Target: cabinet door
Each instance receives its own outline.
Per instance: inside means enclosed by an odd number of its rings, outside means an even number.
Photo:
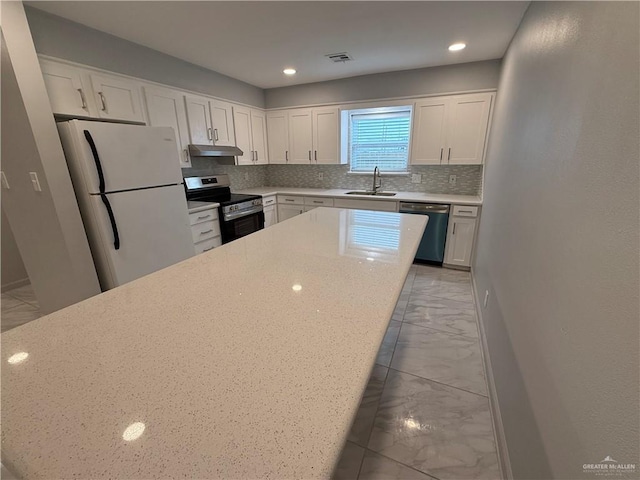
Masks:
[[[235,135],[233,123],[233,106],[229,103],[218,100],[210,101],[210,107],[213,132],[213,141],[215,145],[228,146],[235,146]]]
[[[269,157],[269,163],[276,164],[283,164],[288,163],[289,155],[289,145],[288,113],[285,111],[279,111],[267,114],[267,133]]]
[[[234,128],[235,128],[236,144],[239,149],[243,151],[243,155],[237,157],[237,165],[252,165],[254,156],[253,152],[251,136],[251,114],[249,109],[237,106],[233,106]]]
[[[151,126],[165,126],[172,127],[175,133],[177,144],[177,150],[180,166],[186,168],[191,166],[190,158],[188,152],[188,147],[189,139],[186,112],[182,94],[168,89],[152,88],[144,86],[144,93],[146,102],[148,119]]]
[[[312,114],[310,109],[297,109],[289,111],[289,138],[290,142],[289,155],[289,163],[296,164],[310,164],[312,161],[312,152],[313,148],[312,135]]]
[[[492,98],[492,94],[475,94],[452,97],[450,107],[447,160],[449,164],[482,164],[490,110]]]
[[[476,223],[476,219],[472,218],[451,217],[447,234],[444,263],[454,265],[470,267]]]
[[[213,145],[213,139],[209,106],[209,101],[204,97],[185,96],[185,102],[187,115],[190,143],[197,145]]]
[[[278,204],[278,218],[279,222],[283,221],[301,214],[304,212],[304,206],[300,205],[284,205]]]
[[[267,207],[264,208],[265,222],[265,228],[266,228],[273,225],[277,223],[277,212],[276,207],[277,206],[274,205]]]
[[[312,115],[312,124],[314,159],[315,163],[320,164],[340,164],[339,155],[339,113],[338,108],[324,108],[322,109],[314,109]]]
[[[254,152],[254,164],[268,164],[267,145],[266,120],[265,112],[251,109],[251,122],[252,144]]]
[[[89,101],[91,94],[84,86],[82,82],[81,70],[66,65],[50,62],[45,60],[41,60],[41,68],[53,113],[75,116],[96,117],[95,109],[89,107]]]
[[[412,131],[412,141],[411,164],[441,164],[445,154],[445,149],[447,117],[449,105],[448,102],[448,97],[444,97],[419,101],[414,104],[414,119]]]
[[[99,118],[140,122],[144,122],[144,115],[142,109],[139,91],[139,86],[134,82],[119,78],[107,76],[91,74],[90,76],[93,89],[95,94],[95,98],[98,108]]]

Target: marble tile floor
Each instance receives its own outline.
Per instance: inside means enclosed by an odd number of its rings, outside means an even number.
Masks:
[[[2,293],[0,301],[1,311],[0,315],[1,331],[4,332],[11,329],[38,318],[41,316],[39,305],[32,288],[30,284]]]
[[[381,347],[368,384],[333,478],[337,480],[373,479],[426,480],[501,479],[492,424],[469,273],[414,264],[410,271]]]

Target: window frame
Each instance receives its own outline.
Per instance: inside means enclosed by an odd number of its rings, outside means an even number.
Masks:
[[[349,169],[348,174],[357,175],[367,175],[371,174],[373,170],[369,171],[361,170],[353,170],[353,164],[351,156],[352,134],[352,116],[357,115],[409,112],[409,129],[407,143],[407,159],[403,170],[380,170],[381,174],[406,176],[410,174],[411,150],[414,113],[414,102],[395,102],[392,104],[385,102],[384,104],[354,105],[344,106],[341,110],[341,142],[342,146],[341,150],[342,162],[349,164]]]

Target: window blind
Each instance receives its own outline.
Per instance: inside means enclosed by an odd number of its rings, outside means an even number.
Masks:
[[[372,172],[377,165],[382,172],[407,172],[411,116],[411,107],[400,107],[403,109],[390,112],[374,112],[368,109],[366,113],[355,110],[350,113],[350,154],[351,172]]]

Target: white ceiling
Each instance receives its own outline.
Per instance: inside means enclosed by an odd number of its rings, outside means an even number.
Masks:
[[[270,88],[382,72],[501,58],[516,30],[529,2],[493,2],[361,1],[343,2],[289,1],[281,2],[261,1],[147,2],[117,1],[26,2],[32,6],[227,75],[262,88]],[[353,62],[333,64],[324,55],[346,51],[354,58]],[[467,48],[459,52],[448,52],[448,44],[461,41],[467,43]],[[298,74],[287,78],[282,72],[283,68],[292,66],[298,70]]]

